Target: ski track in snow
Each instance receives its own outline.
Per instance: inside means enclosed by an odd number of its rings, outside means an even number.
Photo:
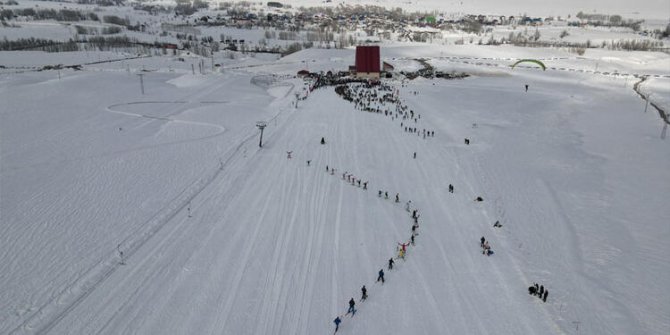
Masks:
[[[34,333],[47,333],[74,308],[85,299],[120,266],[118,255],[114,252],[102,260],[78,277],[62,291],[53,296],[46,304],[39,308],[19,326],[9,333],[13,334]],[[240,148],[248,141],[255,138],[255,134],[250,134],[227,155],[226,160],[211,173],[195,181],[174,198],[147,222],[129,235],[120,245],[125,258],[129,258],[150,239],[170,222],[199,194],[216,179],[219,174],[232,159],[240,155]],[[183,121],[166,118],[160,118],[125,112],[115,111],[111,108],[119,105],[113,105],[108,108],[108,112],[188,124],[192,124],[216,128],[220,131],[215,134],[190,140],[159,144],[166,145],[201,140],[222,134],[226,129],[217,125],[198,122]],[[211,93],[227,82],[219,84],[197,93],[195,99]],[[171,116],[183,112],[179,107],[167,114]]]

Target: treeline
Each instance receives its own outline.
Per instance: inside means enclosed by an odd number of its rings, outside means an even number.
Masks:
[[[663,48],[664,44],[662,41],[644,40],[624,40],[623,39],[616,41],[603,41],[601,47],[606,48],[610,50],[638,51],[649,51]]]
[[[644,20],[624,20],[621,15],[610,15],[594,13],[595,14],[587,14],[580,11],[580,12],[575,16],[581,20],[587,21],[587,24],[592,26],[619,27],[625,27],[633,29],[635,31],[639,31],[642,23],[644,23]],[[571,23],[574,25],[580,23]]]
[[[22,16],[27,17],[31,17],[36,20],[46,20],[69,21],[82,21],[84,20],[99,21],[99,17],[95,13],[91,12],[86,13],[75,10],[65,9],[56,10],[54,9],[44,9],[25,8],[21,9],[17,9],[13,10],[9,9],[4,9],[0,11],[0,19],[7,20]]]
[[[76,32],[80,35],[107,35],[120,33],[122,30],[122,28],[117,26],[104,27],[100,28],[96,27],[86,27],[78,25],[75,25]]]
[[[14,9],[16,10],[6,9],[0,10],[0,20],[9,20],[18,17],[29,17],[35,20],[51,20],[71,22],[82,21],[101,21],[98,15],[92,12],[83,12],[75,10],[63,9],[59,10],[51,9],[43,9],[26,8],[22,9]],[[112,24],[128,27],[135,27],[130,24],[130,20],[127,18],[123,18],[113,15],[109,15],[104,17],[103,15],[102,22]]]
[[[65,42],[31,37],[32,38],[22,38],[15,40],[9,40],[5,37],[0,43],[0,51],[10,51],[27,50],[53,52],[92,51],[90,50],[106,51],[118,49],[131,49],[140,52],[145,52],[152,48],[161,48],[163,44],[155,41],[153,44],[140,42],[134,38],[130,38],[126,36],[94,36],[89,38],[84,37],[78,40],[71,39]]]
[[[174,9],[176,15],[182,15],[187,15],[185,16],[192,15],[200,9],[204,9],[209,7],[208,3],[202,0],[176,0],[176,5]]]
[[[94,4],[100,6],[119,6],[123,5],[125,1],[123,0],[77,0],[78,5],[79,4]]]
[[[66,42],[55,41],[47,39],[36,38],[32,37],[28,38],[20,38],[16,40],[9,40],[5,37],[0,43],[0,51],[34,50],[46,51],[49,52],[72,51],[78,51],[77,42],[71,39]]]

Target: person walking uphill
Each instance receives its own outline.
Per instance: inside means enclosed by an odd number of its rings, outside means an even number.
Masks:
[[[390,258],[388,264],[388,270],[392,270],[393,268],[394,262],[393,258]]]
[[[384,278],[384,274],[383,269],[380,269],[377,280],[377,282],[381,281],[383,285],[384,281],[385,283]]]
[[[353,298],[351,298],[349,302],[349,308],[347,314],[351,313],[353,318],[353,316],[356,312],[355,306],[355,302]]]
[[[339,328],[339,324],[341,323],[341,320],[339,316],[338,316],[334,319],[333,323],[334,322],[336,326],[335,333],[337,332]]]
[[[362,294],[361,301],[365,301],[366,300],[368,296],[367,294],[367,290],[364,284],[363,287],[361,289]]]

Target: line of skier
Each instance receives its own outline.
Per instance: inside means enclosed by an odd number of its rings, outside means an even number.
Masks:
[[[411,199],[405,203],[405,210],[410,213],[413,221],[411,228],[411,234],[409,240],[404,242],[397,242],[396,250],[397,256],[389,258],[386,269],[389,271],[394,270],[395,262],[400,259],[405,260],[407,253],[408,247],[416,245],[415,237],[418,236],[418,230],[419,226],[418,221],[419,215],[418,210],[412,206]],[[343,318],[349,314],[352,318],[357,311],[356,307],[356,302],[353,297],[349,301],[349,308],[345,314],[337,316],[333,321],[335,325],[335,332],[338,331]],[[376,282],[382,285],[384,284],[386,279],[384,269],[382,267],[378,272]],[[359,302],[363,302],[367,300],[368,296],[368,292],[366,287],[364,284],[361,289],[361,297]],[[352,175],[347,172],[342,174],[342,179],[350,183]],[[381,199],[382,195],[386,198],[384,199],[389,199],[388,191],[379,190],[378,195]],[[394,203],[400,203],[400,197],[399,193],[396,193]],[[327,172],[334,169],[326,167]]]

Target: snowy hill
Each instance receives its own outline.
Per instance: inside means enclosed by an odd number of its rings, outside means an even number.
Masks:
[[[191,75],[191,59],[181,65],[165,56],[86,66],[83,71],[10,73],[1,77],[0,214],[0,334],[332,334],[334,317],[346,314],[348,299],[356,298],[358,313],[345,316],[337,334],[667,334],[670,330],[670,295],[664,286],[670,276],[668,209],[670,149],[660,135],[664,122],[632,89],[633,76],[611,76],[575,70],[591,69],[599,55],[590,59],[570,57],[556,50],[535,49],[533,57],[553,57],[546,72],[531,68],[509,69],[507,57],[524,58],[528,49],[498,48],[498,55],[474,46],[448,47],[399,44],[382,50],[383,59],[414,69],[413,57],[426,57],[436,67],[479,74],[462,80],[386,80],[417,120],[396,118],[395,106],[376,104],[383,113],[362,112],[328,86],[308,93],[302,80],[284,77],[269,87],[250,84],[257,74],[292,74],[308,65],[312,71],[345,69],[353,61],[353,50],[307,50],[278,61],[256,61],[202,75]],[[611,67],[660,75],[642,86],[664,105],[668,55],[627,53],[611,58]],[[409,199],[420,216],[416,244],[388,271],[387,259],[397,256],[398,243],[409,242],[413,220],[404,205]],[[528,294],[527,288],[537,282],[549,290],[546,303]],[[478,242],[484,235],[495,254],[484,256]],[[342,178],[344,173],[368,183],[367,190]],[[256,121],[267,121],[261,149]],[[137,75],[142,68],[159,70],[143,73],[144,96]],[[369,298],[360,303],[360,287],[367,285]],[[384,285],[375,281],[382,267],[386,272]],[[495,59],[464,63],[464,57]],[[294,106],[296,93],[308,96]],[[435,136],[422,137],[422,130],[435,131]],[[415,126],[419,133],[404,131]]]

